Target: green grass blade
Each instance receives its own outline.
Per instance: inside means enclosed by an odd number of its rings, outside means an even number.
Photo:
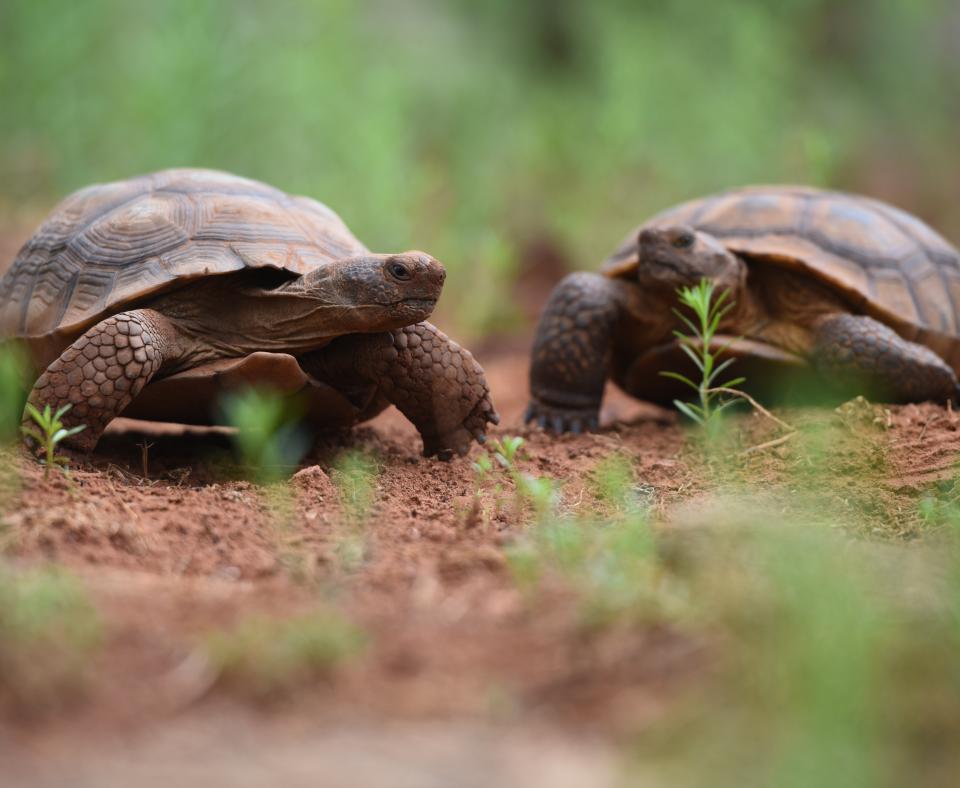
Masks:
[[[38,442],[39,444],[43,444],[45,440],[43,435],[34,427],[27,425],[22,425],[20,428],[22,433]]]
[[[720,388],[733,388],[740,385],[745,382],[746,382],[746,378],[741,376],[728,381],[720,386]]]
[[[698,407],[678,400],[674,400],[674,404],[677,408],[679,410],[692,420],[702,426],[705,424],[704,418],[696,413],[692,409]]]
[[[681,342],[679,346],[691,359],[698,369],[703,373],[704,367],[702,360],[691,347],[686,342]]]
[[[68,429],[62,427],[55,432],[52,437],[53,444],[58,444],[63,440],[84,430],[87,425],[79,425]]]
[[[682,374],[670,371],[661,371],[658,373],[662,376],[674,379],[684,383],[695,390],[699,390],[699,386],[690,379]]]
[[[713,369],[706,378],[707,388],[712,387],[713,383],[717,376],[733,363],[736,359],[731,358],[722,362]]]
[[[697,328],[695,324],[677,308],[671,309],[675,315],[687,326],[694,335],[696,335],[699,333]]]

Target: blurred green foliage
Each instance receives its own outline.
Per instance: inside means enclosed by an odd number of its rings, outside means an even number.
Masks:
[[[226,423],[235,428],[234,443],[245,469],[258,481],[268,485],[279,481],[293,472],[310,445],[309,436],[301,426],[301,407],[297,400],[266,387],[250,387],[226,393],[220,403]]]
[[[376,484],[380,469],[376,460],[371,456],[360,451],[346,451],[340,455],[331,471],[331,478],[337,489],[344,514],[351,522],[362,525],[366,522],[375,503],[377,491]]]
[[[74,577],[59,569],[36,568],[20,571],[5,563],[0,563],[0,708],[8,706],[19,713],[32,714],[57,708],[80,692],[88,677],[91,662],[99,649],[102,635],[99,617],[85,591]]]
[[[263,616],[250,616],[242,620],[233,628],[208,636],[205,643],[205,652],[217,675],[218,682],[260,700],[268,700],[286,696],[303,687],[325,678],[335,669],[361,654],[367,643],[366,634],[336,611],[321,610],[284,620]]]
[[[474,330],[503,324],[506,285],[535,242],[546,242],[576,267],[592,266],[643,216],[682,198],[751,181],[798,181],[864,190],[895,200],[960,236],[960,186],[955,131],[960,111],[960,54],[954,45],[960,12],[951,0],[849,0],[630,2],[414,0],[284,0],[163,0],[5,0],[0,7],[0,210],[37,215],[74,187],[180,164],[224,168],[329,202],[372,249],[426,248],[451,269],[445,306],[462,299],[458,320]]]
[[[888,551],[800,521],[776,521],[753,500],[743,499],[733,509],[718,502],[695,526],[661,535],[659,548],[666,569],[684,592],[687,620],[723,633],[725,652],[715,666],[714,680],[693,691],[674,724],[651,730],[639,740],[637,775],[657,774],[654,783],[681,786],[817,786],[845,788],[860,786],[953,785],[960,762],[954,742],[960,729],[960,674],[956,669],[960,652],[956,613],[958,543],[955,534],[945,534],[941,549],[899,547]]]
[[[564,587],[573,595],[578,611],[578,624],[586,630],[599,630],[619,623],[651,620],[666,610],[665,595],[658,593],[659,563],[648,510],[638,498],[632,462],[625,455],[611,454],[598,463],[588,477],[588,485],[598,505],[589,514],[562,512],[559,506],[559,486],[553,479],[522,476],[516,479],[518,493],[526,496],[524,485],[536,484],[545,490],[546,501],[535,507],[538,516],[535,524],[506,549],[508,566],[515,582],[531,601],[548,590]]]
[[[24,351],[11,341],[0,345],[0,444],[12,443],[19,435],[22,412],[27,395],[28,363]]]
[[[360,568],[371,552],[366,528],[370,523],[378,495],[377,482],[381,469],[375,457],[362,451],[350,451],[340,453],[330,473],[330,477],[337,491],[341,509],[341,519],[335,535],[334,551],[341,569],[347,572],[353,572]]]

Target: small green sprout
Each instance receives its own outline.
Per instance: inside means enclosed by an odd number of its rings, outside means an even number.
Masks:
[[[472,465],[481,483],[487,478],[494,469],[493,462],[489,453],[484,453],[478,457],[478,458]]]
[[[487,452],[479,457],[473,464],[474,469],[482,480],[494,470],[494,461],[503,469],[509,473],[514,473],[514,461],[518,459],[520,450],[525,442],[523,438],[518,436],[504,436],[503,440],[493,440],[489,442]]]
[[[481,455],[473,465],[479,484],[482,485],[497,470],[513,482],[515,491],[515,505],[518,512],[527,507],[533,508],[538,520],[542,520],[555,511],[560,499],[560,483],[546,477],[536,477],[522,472],[515,466],[525,441],[520,436],[505,436],[502,440],[491,441],[485,454]],[[502,485],[498,482],[495,489],[499,508],[500,497],[503,490]]]
[[[560,483],[548,477],[536,477],[521,473],[515,475],[515,482],[518,495],[531,504],[539,520],[543,520],[555,511],[560,501]]]
[[[513,469],[514,460],[518,457],[519,451],[525,442],[523,438],[518,436],[505,436],[501,441],[491,441],[491,449],[495,460],[505,469],[509,471]]]
[[[714,299],[715,284],[704,278],[696,286],[678,288],[679,301],[694,312],[696,323],[677,309],[672,310],[690,330],[690,334],[674,331],[681,348],[701,372],[701,381],[695,382],[681,373],[663,370],[660,375],[681,381],[699,394],[699,404],[674,400],[675,407],[702,427],[710,429],[715,428],[720,413],[735,402],[738,398],[723,398],[724,391],[741,384],[746,380],[742,377],[734,378],[719,386],[715,385],[718,376],[734,362],[733,357],[717,363],[720,355],[729,347],[730,342],[715,352],[711,348],[711,342],[715,336],[720,323],[734,305],[732,301],[727,303],[729,292],[725,291]]]
[[[70,404],[64,405],[53,412],[49,404],[45,405],[42,413],[33,404],[28,402],[25,407],[28,414],[40,429],[29,424],[21,426],[22,433],[37,442],[46,457],[43,461],[45,478],[49,475],[49,468],[57,466],[67,469],[68,459],[57,455],[57,447],[63,440],[80,432],[85,429],[87,425],[78,425],[67,429],[62,422],[62,418],[71,408]]]

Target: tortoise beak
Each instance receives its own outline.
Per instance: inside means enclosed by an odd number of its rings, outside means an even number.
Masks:
[[[446,270],[442,263],[431,255],[421,251],[413,250],[394,257],[398,260],[403,261],[410,268],[413,279],[428,283],[441,290],[446,278]]]

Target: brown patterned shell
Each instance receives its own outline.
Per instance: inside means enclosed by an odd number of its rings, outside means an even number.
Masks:
[[[75,333],[140,299],[178,286],[191,279],[249,268],[272,267],[302,274],[335,259],[367,251],[332,210],[312,199],[290,196],[263,183],[217,171],[194,169],[172,169],[120,182],[90,186],[65,198],[27,243],[0,282],[0,335],[28,337]]]
[[[881,201],[859,196],[804,187],[755,186],[702,198],[673,207],[653,217],[644,226],[685,224],[714,235],[732,251],[756,262],[780,265],[809,273],[844,294],[853,309],[869,314],[895,328],[907,338],[925,343],[946,357],[956,355],[960,330],[960,252],[922,221]],[[611,277],[627,277],[637,267],[637,229],[604,264],[602,270]]]

